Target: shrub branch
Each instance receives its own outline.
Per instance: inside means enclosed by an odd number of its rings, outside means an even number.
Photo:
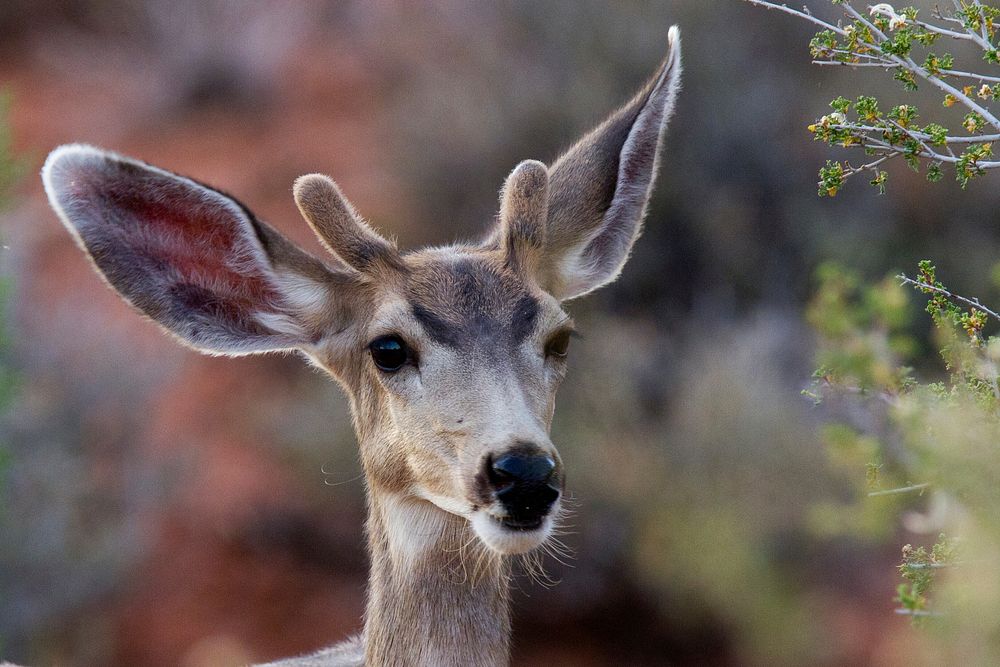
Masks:
[[[897,10],[889,2],[869,6],[867,16],[852,5],[852,0],[830,0],[843,10],[845,19],[836,23],[817,18],[806,5],[800,11],[785,4],[763,0],[743,0],[752,5],[792,15],[822,28],[809,43],[813,64],[888,71],[910,92],[925,82],[944,93],[943,107],[960,106],[968,112],[961,124],[969,136],[958,135],[937,122],[922,126],[916,123],[919,114],[913,105],[896,105],[888,111],[881,110],[875,98],[862,96],[853,101],[840,96],[830,104],[834,110],[808,127],[816,139],[838,147],[859,148],[874,158],[857,167],[847,162],[831,161],[820,171],[819,195],[835,196],[849,176],[868,170],[874,175],[870,183],[883,193],[888,175],[877,168],[889,158],[900,157],[914,170],[925,168],[928,181],[940,180],[943,165],[950,165],[963,189],[972,179],[1000,166],[1000,161],[993,160],[992,142],[1000,138],[1000,119],[989,107],[989,102],[1000,98],[1000,73],[982,73],[970,68],[956,69],[954,56],[929,50],[939,38],[970,42],[980,47],[987,65],[1000,65],[1000,53],[993,43],[994,19],[1000,24],[1000,9],[977,2],[955,2],[953,15],[936,8],[929,20],[918,20],[916,8],[907,7]],[[914,57],[921,52],[922,63]]]
[[[978,298],[974,297],[969,298],[959,295],[939,286],[917,279],[910,278],[904,274],[898,274],[897,277],[901,282],[902,285],[909,285],[926,292],[932,292],[940,294],[950,299],[956,300],[971,306],[983,312],[998,321],[1000,321],[1000,314],[982,304]]]

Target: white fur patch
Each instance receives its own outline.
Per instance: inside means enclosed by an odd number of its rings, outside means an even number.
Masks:
[[[553,529],[553,518],[558,512],[558,507],[553,507],[549,514],[538,529],[530,531],[519,531],[506,528],[495,517],[485,510],[478,511],[472,516],[471,523],[474,530],[483,543],[491,549],[503,555],[512,555],[525,553],[539,547],[550,535]]]
[[[468,505],[466,502],[453,499],[449,497],[436,494],[418,488],[414,491],[419,497],[432,503],[441,509],[451,514],[467,518],[469,517]]]
[[[330,296],[329,291],[325,285],[305,276],[287,271],[278,271],[274,277],[274,281],[283,299],[295,312],[307,317],[312,317],[322,312],[328,304]]]
[[[308,335],[297,319],[286,314],[262,311],[258,311],[253,314],[253,318],[264,327],[273,332],[283,334],[294,339],[305,340]]]
[[[381,500],[384,511],[385,524],[391,559],[399,572],[410,572],[419,561],[434,548],[441,538],[449,518],[436,507],[420,501],[407,500],[392,493]]]

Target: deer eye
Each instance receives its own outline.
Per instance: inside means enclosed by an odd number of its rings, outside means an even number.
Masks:
[[[546,345],[545,352],[547,357],[565,358],[567,354],[572,332],[568,330],[562,330],[550,338]]]
[[[398,335],[388,335],[377,338],[368,345],[373,361],[377,368],[385,372],[395,372],[401,369],[411,355],[404,341]]]

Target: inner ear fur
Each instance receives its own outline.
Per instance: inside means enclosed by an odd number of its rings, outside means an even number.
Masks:
[[[41,173],[51,205],[99,272],[124,299],[187,344],[207,353],[233,355],[289,349],[309,349],[345,315],[356,295],[355,279],[346,271],[329,267],[295,246],[231,196],[187,178],[117,154],[86,145],[68,145],[52,151]]]

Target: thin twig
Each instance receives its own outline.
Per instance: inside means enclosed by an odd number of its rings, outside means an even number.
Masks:
[[[876,67],[886,69],[895,68],[899,66],[893,63],[873,62],[855,62],[835,61],[813,60],[812,64],[823,66],[835,65],[851,67]]]
[[[866,61],[858,62],[835,60],[812,60],[811,63],[816,65],[827,66],[836,65],[850,67],[875,67],[885,69],[894,69],[903,66],[897,63],[886,61],[880,58],[869,57]],[[1000,77],[986,75],[958,70],[948,69],[942,69],[936,76],[951,76],[970,79],[983,82],[987,81],[992,82],[1000,82]],[[852,53],[852,55],[861,56],[866,54],[860,54]],[[837,50],[832,50],[836,53],[843,51]]]
[[[923,147],[918,151],[908,151],[897,146],[867,135],[863,135],[861,145],[879,151],[887,152],[894,155],[910,155],[923,158],[942,163],[957,164],[963,158],[956,156],[948,147],[949,155],[945,155]],[[1000,161],[979,161],[974,163],[976,168],[984,170],[1000,168]],[[927,145],[921,142],[923,146]]]
[[[995,141],[1000,141],[1000,134],[993,134],[989,135],[980,135],[967,137],[945,136],[945,143],[987,143]],[[842,129],[853,130],[861,132],[885,132],[884,128],[871,126],[848,124],[831,124],[830,127],[834,129]],[[907,133],[916,138],[927,140],[933,138],[929,134],[913,130],[907,129]]]
[[[753,5],[784,12],[804,19],[834,32],[843,36],[847,35],[846,31],[839,27],[824,21],[815,17],[810,13],[793,9],[784,4],[779,4],[762,0],[743,0]]]
[[[868,497],[872,497],[893,495],[907,493],[917,491],[921,491],[929,487],[931,483],[922,483],[903,487],[895,488],[886,490],[874,491],[867,494]]]
[[[964,26],[964,22],[962,20],[951,17],[945,16],[939,13],[935,13],[935,18],[946,22],[953,23],[957,25]]]
[[[902,285],[910,284],[920,289],[939,293],[951,299],[957,300],[974,307],[980,310],[1000,322],[1000,315],[982,304],[977,297],[969,298],[953,293],[943,288],[932,285],[920,280],[910,278],[904,274],[899,274],[896,278],[902,281]]]
[[[944,163],[955,164],[961,160],[961,157],[933,152],[929,153],[922,149],[919,151],[908,153],[916,157],[920,157]],[[984,161],[975,163],[976,167],[983,170],[995,169],[1000,168],[1000,161]],[[908,154],[898,147],[885,144],[873,146],[873,150],[887,150],[900,155]]]
[[[930,32],[950,37],[955,39],[980,42],[976,37],[965,32],[961,33],[943,28],[921,21],[907,21],[917,25]],[[943,19],[945,17],[938,17]]]
[[[895,154],[890,155],[886,155],[878,159],[860,166],[858,167],[851,167],[850,164],[843,174],[845,178],[860,172],[868,170],[873,170],[877,173],[877,168],[879,165],[895,156]]]
[[[969,72],[947,69],[949,70],[941,70],[941,76],[953,76],[972,79],[982,81],[1000,82],[1000,77],[996,77]]]
[[[859,58],[865,58],[866,60],[887,63],[886,59],[881,54],[873,55],[869,53],[864,53],[853,51],[848,49],[824,48],[824,50],[832,53],[839,54],[848,55]]]
[[[973,31],[967,29],[963,20],[952,17],[945,16],[938,11],[934,13],[935,18],[947,22],[955,24],[963,28],[963,32],[954,32],[918,21],[916,23],[934,32],[958,39],[963,39],[973,41],[985,50],[992,50],[992,46],[989,41]],[[960,5],[956,5],[960,12]]]
[[[925,140],[917,136],[897,121],[890,118],[888,121],[894,125],[899,130],[903,132],[919,143],[926,153],[933,155],[940,155],[925,142]]]
[[[925,610],[912,610],[904,608],[898,608],[893,611],[899,615],[905,615],[917,617],[941,617],[945,615],[940,612]]]
[[[983,6],[979,0],[973,0],[974,5],[978,8],[980,28],[980,34],[983,40],[986,44],[985,48],[993,49],[992,48],[986,26],[985,14],[983,10]]]

